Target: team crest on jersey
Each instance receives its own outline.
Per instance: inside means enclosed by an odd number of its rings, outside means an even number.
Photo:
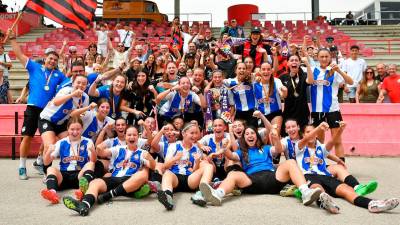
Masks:
[[[134,155],[134,159],[137,160],[139,159],[139,155]]]
[[[329,86],[332,84],[327,80],[314,80],[313,85],[322,86]]]
[[[81,146],[80,149],[80,151],[84,151],[85,150],[85,146]]]
[[[48,128],[48,124],[46,123],[45,122],[42,126],[43,129],[47,129]]]

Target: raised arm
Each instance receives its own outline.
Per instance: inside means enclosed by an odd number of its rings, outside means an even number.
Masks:
[[[308,134],[304,135],[303,139],[300,140],[298,144],[299,149],[303,149],[312,138],[317,135],[317,133],[321,131],[321,130],[324,131],[328,129],[329,129],[329,126],[326,122],[322,122],[319,126],[314,129]]]
[[[23,66],[26,66],[28,59],[29,58],[25,55],[23,53],[21,49],[19,44],[17,43],[15,33],[10,29],[9,28],[7,32],[8,34],[11,46],[17,58]]]

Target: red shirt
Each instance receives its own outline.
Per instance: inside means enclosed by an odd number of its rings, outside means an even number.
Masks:
[[[395,74],[397,75],[392,75],[388,76],[385,78],[381,87],[381,88],[386,90],[388,95],[391,102],[392,103],[400,103],[400,75]]]

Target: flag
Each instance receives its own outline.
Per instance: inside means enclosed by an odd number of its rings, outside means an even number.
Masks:
[[[46,17],[60,24],[77,32],[82,35],[82,34],[87,27],[94,18],[94,14],[97,7],[97,0],[28,0],[23,10],[24,11],[33,12]]]

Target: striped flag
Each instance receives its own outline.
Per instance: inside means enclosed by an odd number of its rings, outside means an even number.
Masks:
[[[78,33],[82,34],[87,27],[94,18],[94,14],[97,7],[97,0],[28,0],[25,6],[23,11],[27,11],[36,13],[44,16],[66,27],[78,32]]]

